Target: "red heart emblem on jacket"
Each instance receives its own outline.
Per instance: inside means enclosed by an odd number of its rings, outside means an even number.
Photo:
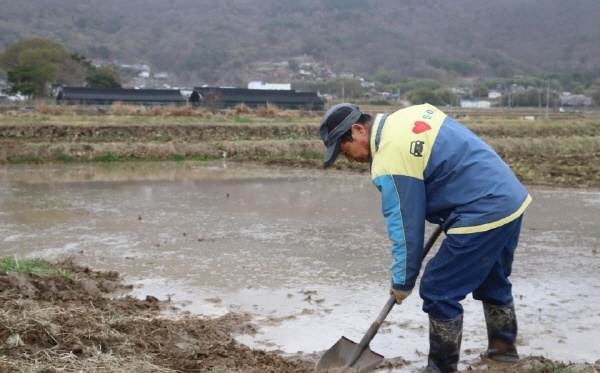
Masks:
[[[418,134],[422,133],[431,129],[430,125],[425,122],[421,121],[416,121],[412,130],[412,131],[414,134]]]

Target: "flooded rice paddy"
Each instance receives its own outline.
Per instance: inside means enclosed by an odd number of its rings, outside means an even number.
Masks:
[[[379,195],[367,175],[333,171],[280,169],[238,164],[142,163],[138,164],[9,166],[0,168],[0,255],[41,257],[51,261],[74,257],[77,262],[99,270],[116,270],[135,286],[134,295],[142,297],[149,295],[171,300],[182,310],[214,317],[231,311],[252,313],[257,333],[241,334],[236,339],[254,348],[318,356],[334,344],[342,335],[358,342],[387,300],[389,247],[379,203]],[[529,188],[534,200],[526,214],[512,277],[520,331],[519,348],[522,355],[538,355],[567,362],[593,362],[600,359],[600,191]],[[421,301],[416,293],[392,311],[370,347],[388,358],[404,359],[410,363],[399,371],[409,371],[424,364],[428,350],[427,317],[421,310]],[[487,342],[480,302],[466,298],[462,366],[477,358]]]

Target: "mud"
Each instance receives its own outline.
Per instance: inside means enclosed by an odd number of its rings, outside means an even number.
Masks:
[[[315,360],[305,356],[292,357],[250,348],[235,341],[231,336],[242,333],[255,333],[256,329],[249,314],[229,313],[225,316],[210,319],[180,311],[168,301],[161,301],[149,295],[143,300],[117,294],[131,289],[116,272],[97,272],[70,262],[56,264],[69,272],[69,276],[42,277],[16,272],[0,274],[0,301],[3,305],[0,315],[0,340],[5,341],[0,347],[0,372],[21,372],[25,369],[48,373],[61,371],[102,372],[257,372],[309,373],[314,371]],[[495,372],[529,372],[540,367],[563,367],[562,371],[595,372],[600,364],[562,364],[540,357],[530,356],[513,365],[492,366],[482,363],[470,365],[468,371]],[[390,359],[376,368],[391,371],[406,364],[402,359]]]
[[[148,295],[145,299],[137,299],[130,296],[115,296],[115,292],[130,289],[115,272],[98,272],[66,262],[58,265],[71,272],[71,277],[41,277],[15,272],[0,275],[0,301],[3,306],[0,315],[0,340],[4,342],[0,347],[0,372],[38,371],[43,372],[75,371],[88,372],[168,372],[309,372],[312,362],[282,357],[276,354],[248,348],[236,342],[230,335],[244,331],[253,330],[249,315],[232,313],[216,319],[208,319],[185,313],[168,318],[161,316],[170,307],[170,303]]]
[[[113,357],[124,371],[197,371],[206,372],[311,371],[316,359],[342,335],[358,341],[387,299],[388,261],[387,242],[379,210],[377,194],[365,175],[236,165],[225,161],[212,164],[169,164],[38,166],[12,166],[3,168],[0,177],[0,243],[3,255],[35,256],[53,260],[69,257],[76,262],[113,275],[100,275],[91,270],[78,270],[68,289],[81,289],[82,296],[44,296],[48,287],[12,274],[0,282],[5,287],[16,286],[27,305],[11,305],[12,299],[2,300],[13,313],[9,322],[2,322],[2,348],[32,348],[35,353],[7,355],[1,362],[7,366],[14,361],[32,367],[43,357],[64,358],[71,364],[108,364]],[[465,299],[465,327],[460,371],[475,370],[529,372],[533,366],[570,365],[574,369],[597,369],[600,320],[597,275],[600,234],[597,228],[600,192],[591,191],[530,188],[535,200],[527,215],[513,275],[517,311],[521,334],[517,343],[524,360],[514,367],[487,367],[478,357],[486,344],[481,304]],[[427,350],[427,322],[422,312],[418,296],[413,296],[392,312],[371,345],[373,350],[387,357],[377,372],[413,372],[425,363]],[[18,321],[31,315],[26,306],[39,312],[20,328]],[[63,333],[56,332],[56,325],[79,325]],[[148,365],[128,369],[136,360]],[[205,345],[216,337],[212,350]],[[193,368],[171,365],[186,362]],[[67,288],[56,284],[58,293]],[[74,335],[59,343],[63,335]],[[94,371],[80,367],[72,370]]]

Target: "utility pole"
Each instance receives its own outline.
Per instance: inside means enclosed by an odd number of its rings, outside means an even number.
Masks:
[[[548,120],[549,114],[548,115],[549,103],[549,81],[547,82],[546,97],[546,106],[545,115],[545,119]]]

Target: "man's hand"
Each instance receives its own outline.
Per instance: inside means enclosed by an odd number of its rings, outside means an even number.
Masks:
[[[395,296],[396,300],[396,304],[400,304],[412,293],[412,289],[407,291],[395,289],[391,286],[390,287],[390,295],[392,294]]]

